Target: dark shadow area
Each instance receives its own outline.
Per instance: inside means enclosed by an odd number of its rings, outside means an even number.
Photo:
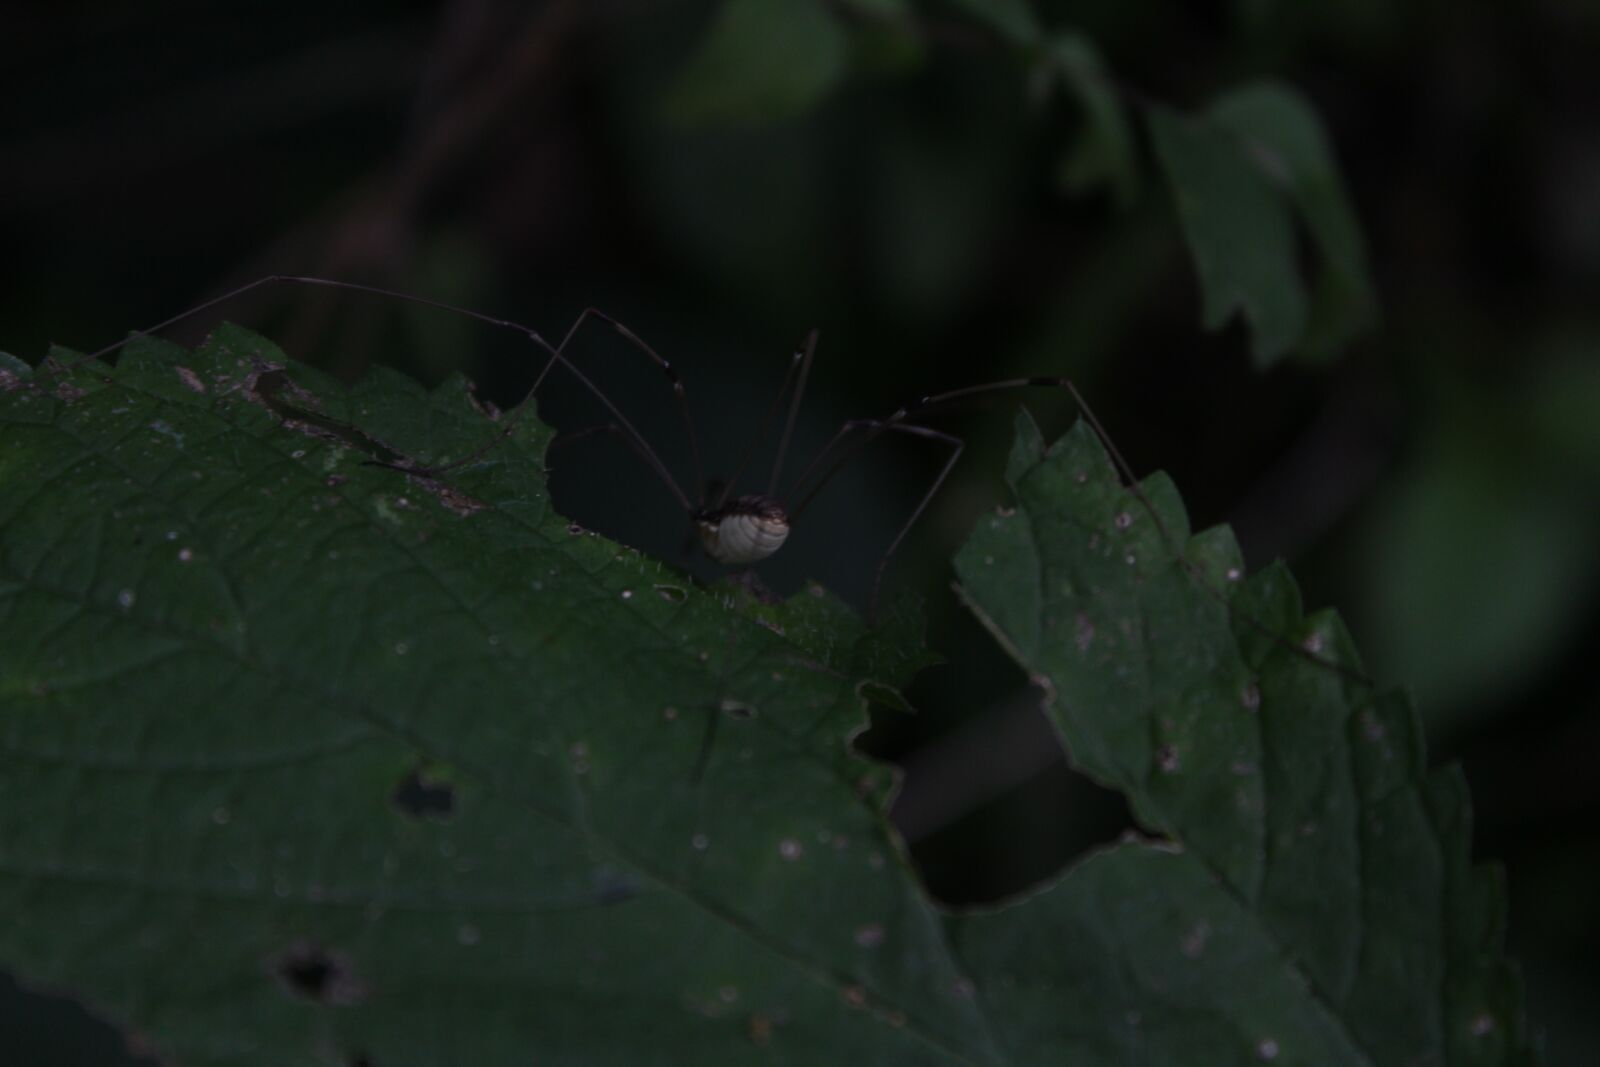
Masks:
[[[110,1067],[156,1067],[158,1060],[132,1051],[129,1037],[70,997],[52,995],[22,988],[6,973],[0,971],[0,1042],[5,1048],[5,1061],[34,1067],[84,1067],[89,1064]]]

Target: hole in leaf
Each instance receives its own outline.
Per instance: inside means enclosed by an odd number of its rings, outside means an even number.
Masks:
[[[455,810],[455,788],[451,783],[430,776],[426,770],[420,767],[408,773],[397,785],[391,799],[401,812],[413,818],[445,821],[453,817]]]
[[[347,957],[307,941],[301,941],[292,945],[275,959],[272,969],[287,990],[293,994],[318,1003],[333,1005],[350,1005],[365,999],[367,991],[365,985],[356,975]]]

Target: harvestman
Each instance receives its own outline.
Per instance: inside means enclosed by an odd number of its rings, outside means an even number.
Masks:
[[[301,276],[273,275],[251,282],[87,355],[70,366],[108,356],[134,340],[152,335],[255,289],[274,284],[304,285],[367,293],[441,310],[524,334],[550,356],[523,400],[510,412],[500,430],[487,444],[463,457],[439,466],[393,464],[411,473],[435,477],[478,460],[509,434],[550,371],[559,363],[606,408],[611,421],[565,435],[556,443],[567,443],[595,433],[615,433],[645,462],[686,511],[703,552],[718,563],[745,568],[776,553],[814,498],[849,460],[880,435],[894,431],[948,446],[948,457],[881,557],[875,571],[869,604],[869,618],[876,618],[879,591],[890,559],[951,472],[965,447],[961,437],[909,421],[912,417],[973,396],[1023,387],[1065,388],[1107,447],[1124,476],[1132,480],[1131,472],[1071,381],[1063,377],[1018,377],[928,395],[906,404],[884,418],[847,420],[783,493],[779,493],[780,478],[818,340],[814,329],[793,357],[782,384],[733,474],[720,484],[705,479],[685,388],[672,364],[623,324],[593,307],[583,310],[555,347],[530,327],[458,306],[364,284]],[[699,495],[692,499],[641,433],[604,392],[565,355],[567,348],[580,329],[591,321],[606,324],[652,362],[669,381],[685,425]],[[764,440],[790,386],[795,387],[765,492],[733,496],[733,491],[756,447]]]

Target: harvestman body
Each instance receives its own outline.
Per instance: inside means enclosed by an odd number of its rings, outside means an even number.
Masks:
[[[955,466],[965,444],[957,436],[908,421],[913,415],[980,394],[1031,386],[1066,388],[1126,474],[1126,466],[1070,381],[1060,377],[1013,378],[922,397],[884,418],[847,420],[783,495],[778,485],[818,338],[814,330],[794,355],[782,386],[767,410],[755,439],[719,493],[703,476],[697,441],[684,387],[672,365],[623,324],[592,307],[582,312],[554,347],[532,328],[465,308],[363,284],[311,277],[272,275],[240,287],[84,357],[81,363],[107,356],[135,339],[153,334],[260,287],[273,284],[292,284],[361,292],[429,307],[523,333],[549,356],[525,398],[508,415],[499,433],[479,450],[440,466],[394,465],[409,472],[437,476],[479,460],[509,434],[551,370],[560,364],[605,407],[612,420],[556,439],[561,445],[598,432],[619,436],[650,467],[683,508],[706,555],[718,563],[745,568],[777,553],[809,504],[844,464],[881,433],[896,432],[939,442],[950,448],[949,456],[880,559],[872,587],[869,615],[875,618],[879,592],[889,560]],[[648,358],[669,379],[684,421],[699,495],[691,499],[648,442],[604,392],[565,355],[576,333],[591,320],[605,323]],[[764,440],[781,402],[793,384],[794,390],[766,492],[732,497],[732,491],[756,447]]]

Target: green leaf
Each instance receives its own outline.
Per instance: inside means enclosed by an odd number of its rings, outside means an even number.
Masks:
[[[809,111],[841,81],[847,68],[848,38],[842,26],[825,5],[812,0],[725,0],[692,59],[680,74],[666,101],[668,117],[683,123],[760,123],[789,117]]]
[[[1162,474],[1127,489],[1096,436],[1082,423],[1048,450],[1025,415],[1008,472],[1018,506],[983,523],[955,560],[964,597],[1047,692],[1047,709],[1080,769],[1127,795],[1141,824],[1182,846],[1159,888],[1173,897],[1123,921],[1160,924],[1169,912],[1190,916],[1163,926],[1184,958],[1220,953],[1238,970],[1234,998],[1176,971],[1162,978],[1183,993],[1172,1006],[1218,1017],[1208,1045],[1158,1044],[1150,1062],[1244,1062],[1236,1044],[1253,1034],[1293,1062],[1362,1063],[1516,1063],[1527,1055],[1517,979],[1503,955],[1499,924],[1505,901],[1491,871],[1470,867],[1469,805],[1458,773],[1427,770],[1418,721],[1409,698],[1368,684],[1344,627],[1332,611],[1304,615],[1293,580],[1280,564],[1247,579],[1232,534],[1223,527],[1192,535],[1176,491]],[[1020,928],[1021,911],[998,921],[1015,940],[1073,954]],[[1305,1035],[1326,1026],[1325,1044],[1312,1048],[1284,1043],[1292,1019]],[[1028,955],[1042,974],[1052,968],[1042,948]],[[1079,936],[1118,936],[1113,925]],[[1191,906],[1194,892],[1215,899]]]
[[[1251,86],[1226,94],[1209,111],[1214,121],[1238,135],[1295,206],[1309,231],[1321,268],[1315,287],[1309,320],[1299,349],[1314,357],[1327,357],[1376,322],[1377,306],[1368,271],[1364,239],[1345,190],[1342,176],[1319,117],[1299,94],[1284,86],[1270,83]]]
[[[1238,311],[1248,319],[1253,333],[1253,355],[1258,366],[1270,365],[1289,351],[1303,337],[1307,319],[1307,299],[1297,271],[1294,227],[1289,207],[1271,180],[1233,137],[1211,119],[1184,115],[1154,103],[1145,112],[1156,151],[1166,169],[1200,281],[1203,323],[1208,330],[1221,329]]]
[[[1087,38],[1075,33],[1060,33],[1049,42],[1046,59],[1083,111],[1085,125],[1078,141],[1062,162],[1059,175],[1068,192],[1082,192],[1103,185],[1109,187],[1119,206],[1128,207],[1138,195],[1139,175],[1132,132],[1120,99],[1096,48]]]
[[[0,906],[18,918],[0,930],[0,963],[30,983],[74,991],[178,1064],[368,1059],[376,1063],[743,1062],[769,1043],[815,1060],[915,1063],[986,1056],[987,1038],[931,904],[909,873],[880,807],[889,782],[846,745],[863,724],[861,687],[894,688],[926,657],[910,623],[874,630],[820,592],[748,617],[729,593],[699,590],[685,575],[579,529],[550,510],[540,462],[549,433],[531,421],[448,484],[365,463],[352,438],[433,462],[464,454],[496,432],[456,380],[432,394],[383,371],[345,391],[244,332],[226,328],[201,352],[141,344],[112,373],[97,365],[0,393],[0,721],[3,725]],[[414,773],[454,789],[450,819],[410,817],[393,798]]]
[[[1291,351],[1325,358],[1374,321],[1376,311],[1362,239],[1325,135],[1313,110],[1296,94],[1282,86],[1267,84],[1244,88],[1221,98],[1204,116],[1185,116],[1159,105],[1148,105],[1146,114],[1155,148],[1166,170],[1201,283],[1204,323],[1209,330],[1223,327],[1237,310],[1249,320],[1254,335],[1253,352],[1258,365],[1267,366]],[[1318,267],[1314,296],[1308,297],[1298,260],[1295,226],[1297,212],[1309,231]]]
[[[431,393],[389,372],[344,388],[227,327],[200,351],[142,341],[112,370],[97,364],[0,379],[0,909],[0,965],[29,984],[73,992],[173,1063],[872,1063],[876,1064],[1405,1063],[1506,1063],[1522,1043],[1518,990],[1498,951],[1498,888],[1468,864],[1465,795],[1452,775],[1425,776],[1411,709],[1263,635],[1290,631],[1353,663],[1335,619],[1300,620],[1292,584],[1279,569],[1231,587],[1232,612],[1171,555],[1084,431],[1048,453],[1029,423],[1010,464],[1021,507],[982,530],[959,561],[968,595],[1059,699],[1052,711],[1080,762],[1129,792],[1142,819],[1183,844],[1130,842],[1087,860],[1040,894],[987,914],[942,916],[916,880],[884,815],[892,778],[848,747],[867,702],[896,706],[899,686],[928,658],[908,611],[873,630],[820,589],[762,606],[587,533],[551,511],[540,464],[551,433],[530,417],[447,481],[367,461],[443,463],[502,433],[455,380]],[[1226,537],[1202,534],[1185,560],[1217,583],[1237,561]],[[1182,513],[1169,487],[1147,485],[1165,528],[1182,536]]]
[[[1573,636],[1587,632],[1582,619],[1600,581],[1600,497],[1569,487],[1600,484],[1600,369],[1593,346],[1568,354],[1528,342],[1524,349],[1534,373],[1512,380],[1472,383],[1437,372],[1418,380],[1451,383],[1450,388],[1434,388],[1419,407],[1428,414],[1408,431],[1414,444],[1367,506],[1363,532],[1353,550],[1362,567],[1364,603],[1354,618],[1376,641],[1374,658],[1386,676],[1407,678],[1428,710],[1430,727],[1460,733],[1497,700],[1507,700],[1568,648]],[[1490,612],[1478,608],[1485,597],[1496,606]]]

